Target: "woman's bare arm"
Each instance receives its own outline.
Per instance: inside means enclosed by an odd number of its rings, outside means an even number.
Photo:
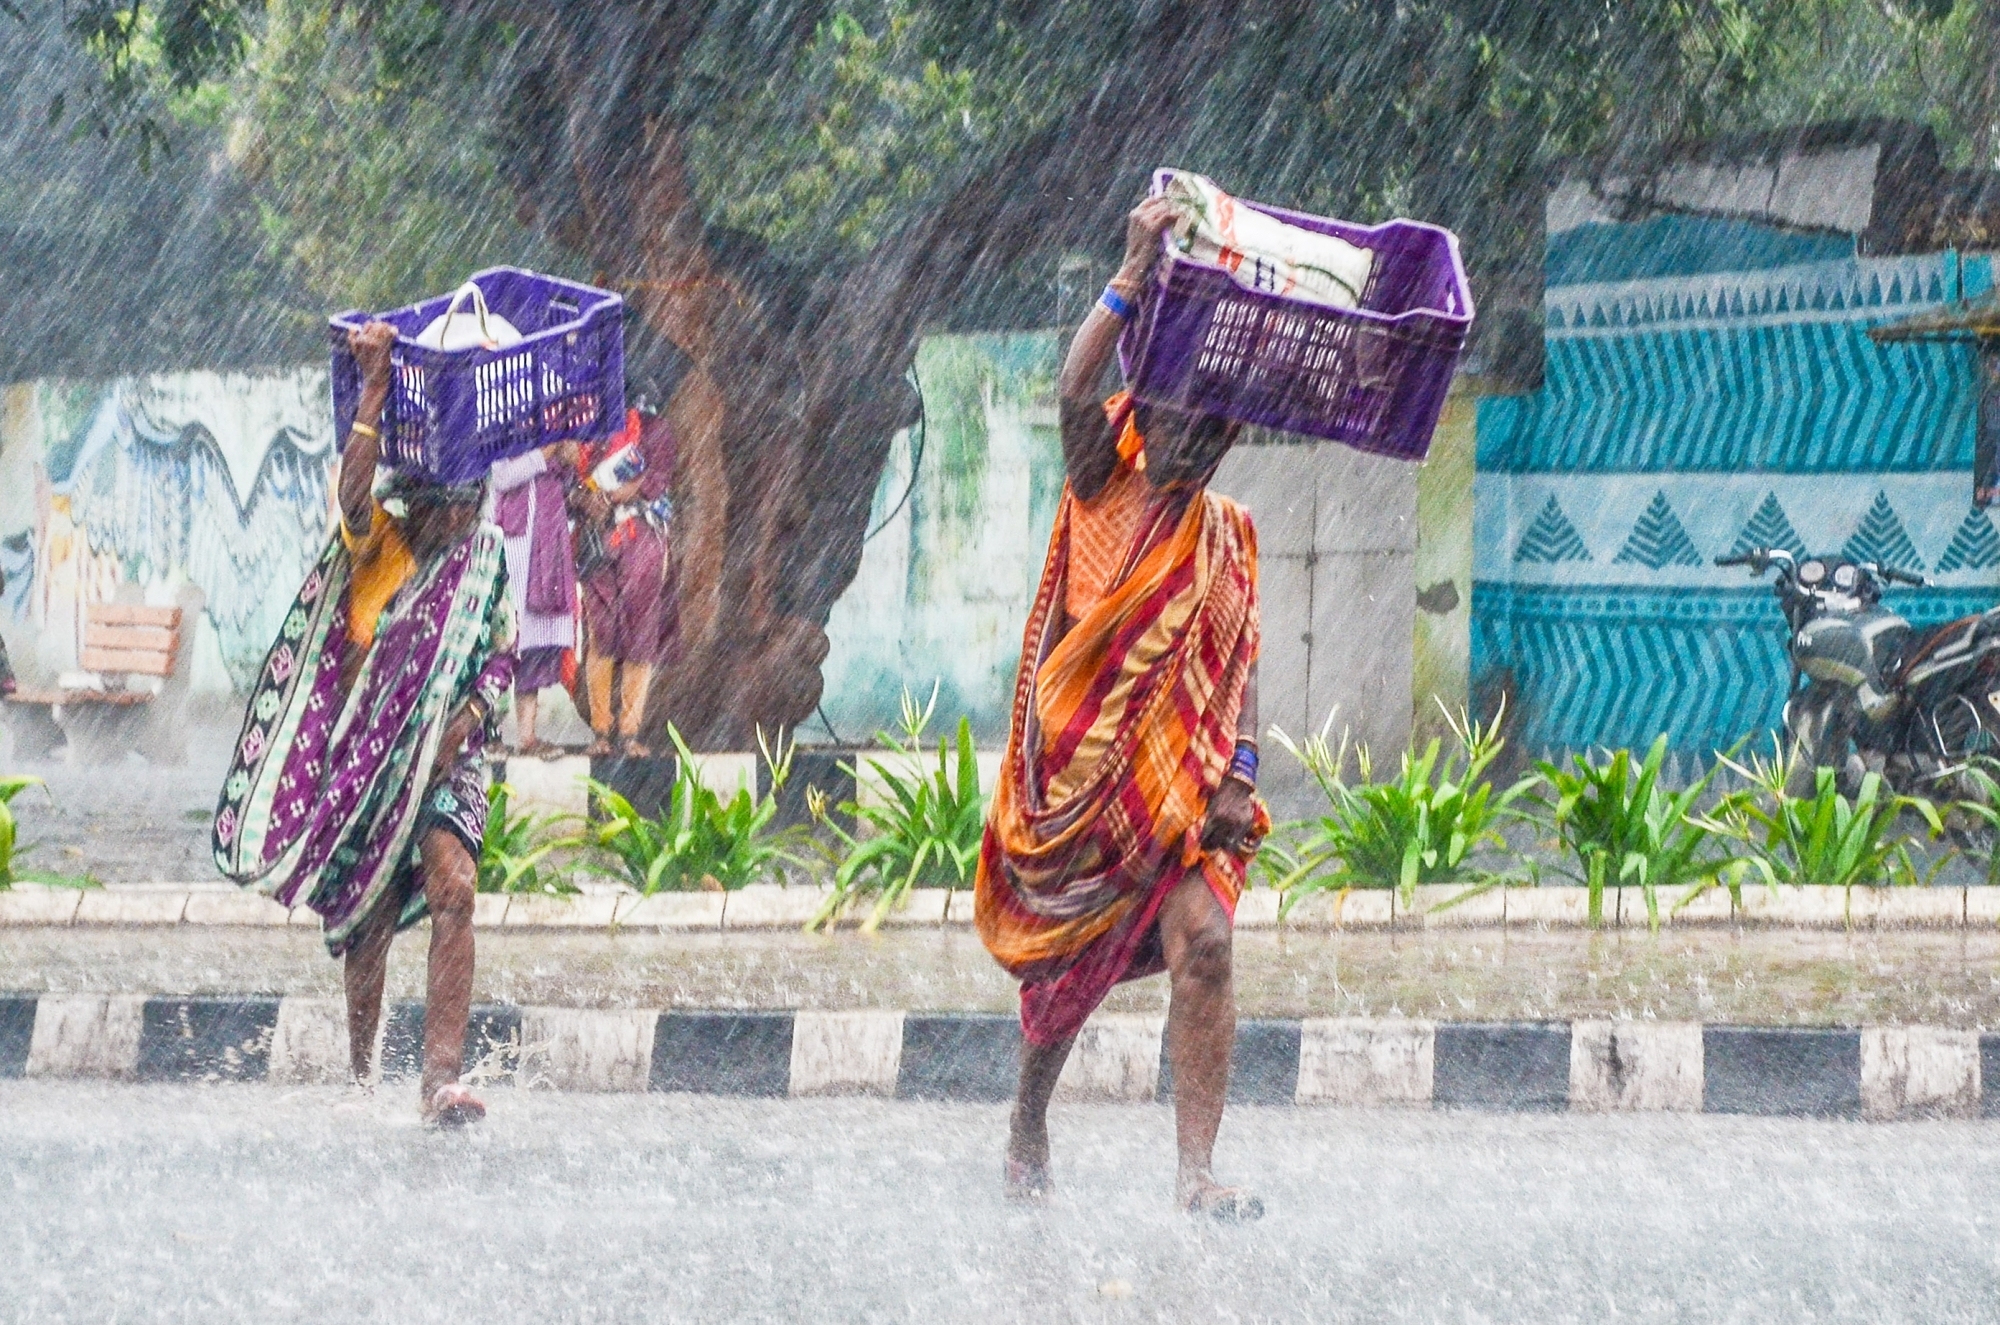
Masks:
[[[338,492],[343,522],[350,534],[361,537],[370,530],[373,518],[372,492],[381,450],[378,428],[389,390],[391,370],[390,351],[397,333],[388,323],[372,322],[350,335],[349,342],[362,374],[362,386],[353,426],[343,446]]]
[[[1124,321],[1100,303],[1095,302],[1072,340],[1057,385],[1065,414],[1076,414],[1081,407],[1095,408],[1098,385],[1124,327]],[[1128,215],[1127,247],[1123,264],[1111,283],[1128,301],[1136,304],[1142,285],[1158,256],[1160,235],[1173,221],[1176,209],[1165,198],[1147,198]],[[1065,427],[1062,437],[1066,469],[1073,486],[1086,497],[1100,489],[1115,467],[1115,451],[1105,443],[1101,429]]]

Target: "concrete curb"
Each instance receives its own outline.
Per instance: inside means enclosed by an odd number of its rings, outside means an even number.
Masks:
[[[1336,1018],[1239,1022],[1229,1096],[1238,1104],[1426,1108],[1508,1112],[1700,1112],[1866,1119],[1999,1116],[2000,1034],[1927,1027],[1833,1028],[1713,1026],[1650,1022],[1461,1023],[1398,1019]],[[993,1103],[1011,1099],[1022,1038],[1016,1017],[950,1012],[598,1010],[481,1005],[475,1008],[466,1044],[467,1073],[476,1080],[585,1093],[660,1091],[771,1098],[843,1095]],[[260,996],[208,998],[67,995],[0,995],[0,1077],[174,1081],[339,1082],[347,1075],[343,1011],[338,1001]],[[1082,1032],[1057,1088],[1060,1099],[1138,1102],[1172,1099],[1161,1016],[1099,1015]],[[404,1001],[389,1008],[379,1056],[384,1077],[413,1077],[419,1068],[423,1005]]]
[[[565,897],[483,894],[476,900],[475,925],[481,929],[687,931],[802,928],[831,896],[827,886],[760,884],[729,893],[680,892],[651,895],[601,892]],[[1838,929],[1976,929],[2000,926],[2000,887],[1965,888],[1781,888],[1745,887],[1740,909],[1721,888],[1706,892],[1676,913],[1677,897],[1660,897],[1661,927],[1714,926]],[[0,926],[319,925],[318,917],[302,906],[288,911],[262,896],[216,884],[75,890],[21,884],[0,893]],[[1386,890],[1305,896],[1282,924],[1299,931],[1489,928],[1540,930],[1578,927],[1587,924],[1587,893],[1578,887],[1500,889],[1450,905],[1461,888],[1421,887],[1411,907]],[[891,927],[970,926],[973,895],[965,890],[919,889],[885,921]],[[1279,896],[1269,889],[1252,888],[1240,900],[1235,926],[1248,930],[1279,928]],[[1606,890],[1605,927],[1644,930],[1648,921],[1641,889]],[[849,928],[873,908],[867,900],[840,919]]]

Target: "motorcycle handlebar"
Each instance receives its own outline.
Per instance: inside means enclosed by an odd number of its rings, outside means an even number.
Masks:
[[[1877,572],[1883,580],[1915,587],[1925,587],[1930,583],[1925,575],[1889,567],[1879,567]]]
[[[1753,564],[1751,555],[1746,553],[1729,556],[1719,556],[1714,559],[1714,564],[1719,567],[1743,565],[1745,566]]]

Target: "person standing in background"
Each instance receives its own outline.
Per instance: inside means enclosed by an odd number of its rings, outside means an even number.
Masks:
[[[582,573],[586,681],[590,724],[596,738],[589,752],[595,757],[613,754],[613,688],[617,688],[616,753],[629,757],[648,758],[653,751],[638,738],[655,666],[666,660],[678,625],[671,597],[668,534],[671,515],[669,496],[677,446],[668,422],[641,403],[629,412],[624,430],[582,454],[586,478],[578,497],[582,519],[592,522],[601,534],[602,551]]]
[[[563,654],[576,645],[577,578],[566,504],[566,478],[573,473],[581,452],[574,441],[555,444],[495,463],[489,473],[496,493],[494,517],[503,534],[509,589],[519,620],[514,693],[519,755],[544,759],[561,752],[537,735],[539,691],[562,682]]]

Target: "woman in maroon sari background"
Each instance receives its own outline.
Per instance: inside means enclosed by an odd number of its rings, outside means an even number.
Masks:
[[[582,575],[582,601],[585,630],[583,675],[588,691],[589,720],[596,736],[592,755],[612,754],[613,690],[616,683],[618,753],[639,758],[652,754],[638,737],[655,666],[670,662],[678,628],[667,534],[672,512],[669,497],[676,452],[672,430],[663,416],[634,408],[621,432],[583,453],[582,518],[595,523],[602,537],[602,554],[591,558]],[[604,465],[626,447],[632,448],[621,467],[623,482],[603,472]]]

